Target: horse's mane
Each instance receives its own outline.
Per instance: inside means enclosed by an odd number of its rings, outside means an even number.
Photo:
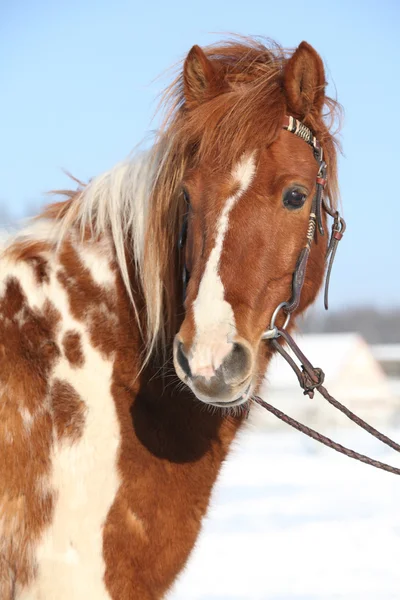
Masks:
[[[179,226],[184,208],[181,186],[182,178],[186,168],[196,166],[205,156],[217,163],[221,160],[226,167],[237,160],[243,152],[269,145],[278,135],[287,108],[283,88],[283,70],[289,54],[276,44],[265,44],[255,39],[240,39],[203,48],[208,59],[212,61],[227,83],[227,88],[223,93],[188,111],[185,104],[182,70],[163,95],[161,105],[164,112],[164,121],[152,150],[148,153],[123,163],[93,180],[61,209],[61,228],[66,233],[71,226],[79,226],[83,235],[87,235],[88,228],[96,237],[108,232],[112,236],[118,265],[128,293],[134,306],[129,266],[133,261],[146,306],[145,342],[147,359],[158,344],[163,345],[169,342],[174,332],[176,315],[179,304],[178,285],[178,255],[176,247]],[[339,112],[339,105],[332,99],[326,97],[324,118],[314,114],[303,116],[303,122],[312,130],[323,146],[328,167],[329,187],[327,191],[331,204],[335,204],[337,195],[336,142],[331,130]],[[127,248],[127,240],[133,242]]]

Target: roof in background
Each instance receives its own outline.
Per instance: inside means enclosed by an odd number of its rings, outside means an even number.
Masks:
[[[327,382],[337,378],[344,367],[352,358],[355,354],[367,356],[370,360],[374,360],[369,346],[359,334],[353,333],[315,334],[298,334],[293,336],[302,351],[315,367],[320,367],[324,370]],[[279,356],[274,356],[269,367],[267,377],[268,387],[280,388],[298,387],[297,379],[286,362]]]
[[[371,345],[371,351],[375,358],[379,361],[389,361],[400,362],[400,344],[387,344]]]

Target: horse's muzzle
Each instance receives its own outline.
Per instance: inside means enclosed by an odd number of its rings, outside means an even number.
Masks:
[[[231,349],[223,358],[217,368],[211,362],[200,369],[193,369],[193,352],[187,351],[182,341],[176,336],[174,344],[174,363],[177,374],[182,381],[188,385],[199,399],[206,403],[221,406],[239,405],[247,400],[252,384],[252,375],[253,359],[251,350],[246,344],[236,342],[231,345]]]

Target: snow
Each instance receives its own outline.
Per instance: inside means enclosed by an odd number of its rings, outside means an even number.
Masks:
[[[371,348],[359,334],[315,334],[307,335],[297,334],[295,337],[301,349],[314,366],[323,368],[325,375],[325,385],[331,394],[342,402],[361,417],[367,420],[374,418],[378,426],[386,419],[393,423],[397,416],[400,407],[396,391],[371,351]],[[287,363],[279,355],[275,355],[272,359],[260,390],[260,395],[276,406],[300,420],[311,419],[311,426],[329,423],[338,426],[345,426],[347,422],[338,411],[327,409],[327,403],[318,396],[313,400],[303,401],[297,378]],[[260,417],[260,421],[271,422],[265,415]],[[300,362],[295,359],[296,365]]]
[[[308,359],[316,366],[323,365],[327,383],[329,384],[335,381],[340,375],[347,363],[362,352],[366,351],[370,357],[370,350],[367,344],[359,334],[355,333],[304,334],[299,332],[294,335],[294,339]],[[297,388],[298,384],[296,377],[288,377],[287,363],[278,355],[275,355],[272,360],[267,373],[267,378],[272,387],[279,389],[288,387]],[[285,345],[285,349],[293,356],[289,348]]]
[[[400,598],[400,478],[342,456],[295,432],[278,430],[260,432],[255,430],[242,433],[224,468],[214,494],[211,509],[198,544],[185,571],[169,596],[170,600],[392,600]],[[400,456],[366,434],[353,429],[324,431],[337,441],[389,463],[400,466]],[[396,439],[400,438],[399,429],[388,431]]]

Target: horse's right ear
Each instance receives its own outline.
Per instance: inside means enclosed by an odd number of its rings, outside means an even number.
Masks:
[[[193,108],[217,95],[223,91],[224,83],[212,61],[209,60],[203,51],[198,45],[194,45],[189,52],[186,58],[183,71],[184,90],[185,101],[188,108]]]
[[[314,48],[307,43],[303,41],[288,60],[284,70],[284,88],[288,106],[289,113],[299,119],[303,119],[311,113],[320,115],[322,110],[325,98],[325,73],[322,60]]]

